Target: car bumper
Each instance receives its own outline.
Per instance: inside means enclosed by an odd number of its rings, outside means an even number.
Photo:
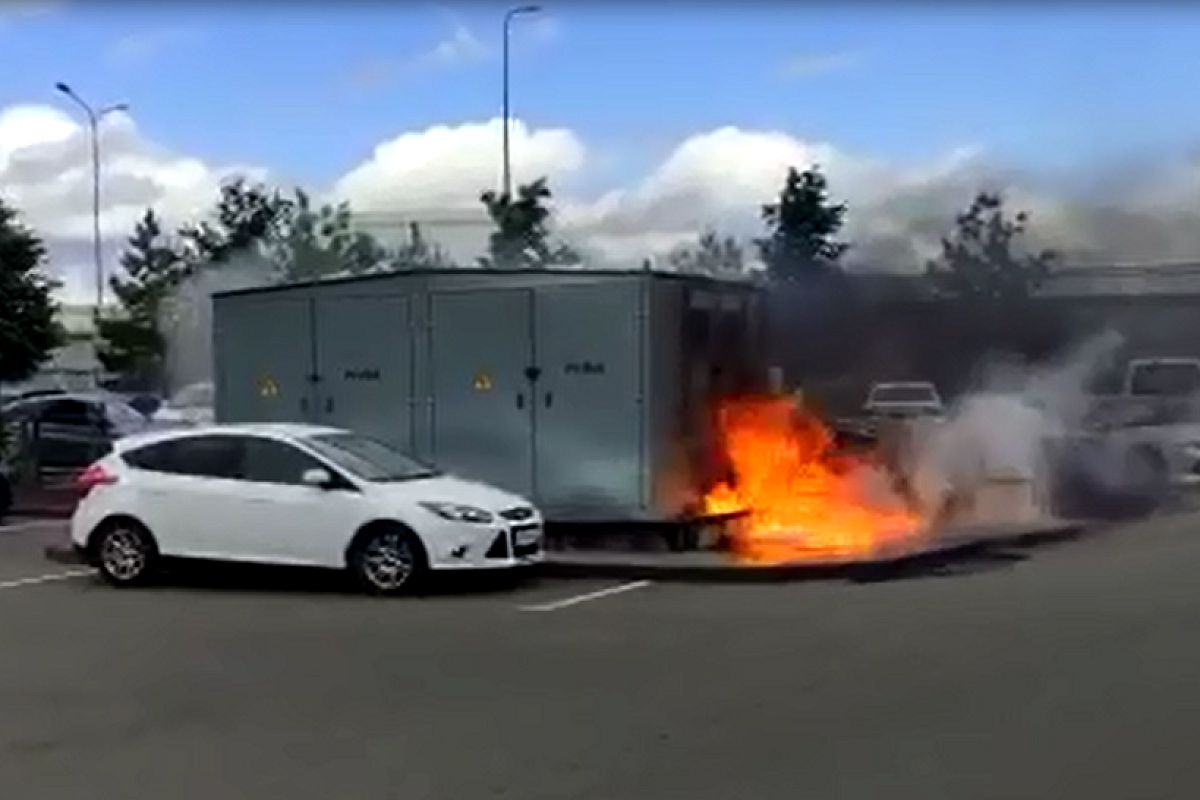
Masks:
[[[460,528],[452,534],[448,531],[438,537],[439,546],[430,549],[430,568],[437,570],[481,570],[512,569],[536,564],[543,560],[544,532],[541,518],[503,525],[480,527]]]

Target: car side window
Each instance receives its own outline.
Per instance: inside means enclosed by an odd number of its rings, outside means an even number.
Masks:
[[[240,475],[243,456],[243,437],[220,435],[186,437],[148,445],[126,453],[123,459],[132,467],[150,471],[184,476],[228,479],[235,479]]]
[[[98,416],[93,408],[86,402],[75,399],[63,399],[46,402],[38,416],[41,423],[82,427],[96,425],[98,421]]]
[[[305,471],[313,469],[323,469],[333,472],[315,458],[292,445],[278,440],[256,437],[245,437],[244,442],[244,456],[241,475],[241,479],[252,482],[293,485],[300,485]]]

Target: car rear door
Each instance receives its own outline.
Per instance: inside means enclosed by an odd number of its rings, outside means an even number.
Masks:
[[[122,459],[136,471],[134,501],[136,514],[152,530],[164,555],[194,558],[240,560],[241,554],[230,550],[230,542],[238,540],[236,528],[240,525],[236,493],[240,484],[236,477],[240,470],[242,458],[242,437],[223,434],[207,434],[166,440],[126,452]]]
[[[108,452],[109,444],[107,436],[104,432],[104,414],[97,404],[79,398],[67,397],[44,401],[39,411],[35,412],[36,449],[39,465],[45,469],[77,469],[85,467]]]

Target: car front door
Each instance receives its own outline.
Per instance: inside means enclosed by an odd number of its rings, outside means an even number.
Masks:
[[[238,525],[227,528],[228,535],[235,538],[227,547],[244,552],[249,560],[286,564],[339,567],[344,564],[344,551],[348,539],[365,519],[362,493],[338,471],[288,442],[268,437],[244,436],[242,443],[242,459],[237,488],[228,501]],[[305,485],[302,480],[306,471],[320,469],[330,474],[334,481],[326,488]]]

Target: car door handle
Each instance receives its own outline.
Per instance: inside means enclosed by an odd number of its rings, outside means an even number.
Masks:
[[[524,408],[525,404],[524,395],[523,393],[517,393],[516,398],[516,408],[520,410]]]
[[[553,404],[553,397],[554,397],[552,392],[546,392],[544,399],[544,404],[547,409],[551,408]]]

